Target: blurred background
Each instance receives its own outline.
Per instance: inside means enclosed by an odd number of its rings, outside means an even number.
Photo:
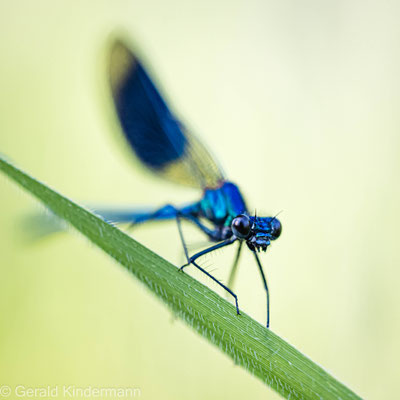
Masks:
[[[400,344],[399,292],[400,156],[400,75],[400,4],[395,1],[228,1],[214,2],[154,1],[31,1],[3,2],[0,6],[0,151],[26,171],[75,201],[83,203],[159,206],[167,202],[178,203],[198,199],[201,193],[166,183],[143,172],[121,150],[105,74],[105,47],[110,34],[118,30],[139,47],[174,110],[203,139],[222,164],[229,178],[240,186],[252,210],[268,215],[280,214],[284,232],[262,258],[271,289],[271,328],[363,397],[371,399],[395,398],[398,391]],[[28,215],[41,209],[36,200],[0,175],[0,384],[36,386],[57,385],[138,387],[143,399],[264,398],[274,399],[278,396],[181,322],[131,276],[76,232],[59,233],[44,240],[30,241],[20,222]],[[265,303],[262,283],[250,253],[246,251],[241,261],[236,288],[243,311],[265,324]],[[133,233],[135,238],[179,266],[183,256],[175,223],[160,223],[141,227]],[[227,249],[204,260],[219,278],[226,280],[235,249]],[[193,243],[202,238],[187,225],[184,230]]]

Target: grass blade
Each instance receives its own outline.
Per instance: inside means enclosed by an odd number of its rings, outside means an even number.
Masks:
[[[176,267],[149,250],[115,227],[107,223],[86,209],[57,193],[0,157],[0,169],[12,179],[43,202],[52,212],[69,223],[134,275],[191,327],[232,358],[234,362],[249,371],[286,398],[297,399],[360,399],[357,395],[281,338],[245,314],[237,316],[234,306],[202,284],[184,273],[179,273]]]

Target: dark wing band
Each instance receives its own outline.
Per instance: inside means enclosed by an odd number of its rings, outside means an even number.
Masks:
[[[123,42],[115,41],[111,49],[109,69],[111,89],[116,109],[124,136],[140,161],[148,168],[157,174],[169,180],[182,184],[194,187],[218,187],[224,179],[223,175],[217,164],[203,145],[193,135],[188,133],[170,111],[142,65],[137,58]]]

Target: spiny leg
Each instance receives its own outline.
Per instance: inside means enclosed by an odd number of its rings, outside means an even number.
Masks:
[[[194,253],[200,249],[205,247],[208,245],[210,245],[210,240],[205,239],[203,240],[193,241],[187,244],[189,254],[190,252]]]
[[[187,260],[189,263],[189,256],[186,243],[184,238],[181,223],[181,216],[179,212],[177,212],[176,217],[177,225],[181,241],[184,251]]]
[[[256,252],[253,252],[254,255],[261,275],[266,293],[267,301],[267,318],[266,327],[269,328],[270,314],[269,295],[269,291],[267,281],[260,261],[258,256]]]
[[[188,263],[184,265],[180,268],[181,272],[188,265],[192,264],[202,272],[210,278],[224,289],[231,295],[234,297],[235,301],[236,310],[238,315],[240,314],[238,303],[237,295],[230,289],[225,285],[196,263],[195,260],[201,256],[231,244],[237,239],[228,239],[222,242],[217,244],[197,253],[189,258],[188,259]]]
[[[231,270],[228,281],[228,287],[232,289],[233,285],[235,278],[237,270],[237,268],[241,252],[243,241],[239,241],[239,243],[236,254]]]
[[[182,266],[181,270],[187,266],[195,261],[199,257],[216,250],[231,244],[235,242],[238,239],[234,238],[230,238],[215,245],[201,251],[188,258],[188,263]]]
[[[192,264],[202,272],[210,278],[224,289],[230,294],[232,295],[235,301],[235,303],[237,315],[240,315],[240,313],[238,304],[238,300],[237,295],[221,282],[201,267],[194,261],[191,261],[191,265]],[[181,269],[182,270],[183,266]]]

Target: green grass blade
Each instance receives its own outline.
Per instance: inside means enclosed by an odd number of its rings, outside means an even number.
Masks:
[[[69,200],[28,175],[0,157],[0,169],[12,179],[43,202],[52,212],[69,223],[133,274],[172,309],[174,313],[225,353],[237,364],[249,371],[286,398],[297,399],[358,399],[358,396],[289,344],[245,314],[237,316],[234,306],[208,288],[186,274],[178,272],[177,268],[143,246],[115,227],[105,222],[84,208]]]

